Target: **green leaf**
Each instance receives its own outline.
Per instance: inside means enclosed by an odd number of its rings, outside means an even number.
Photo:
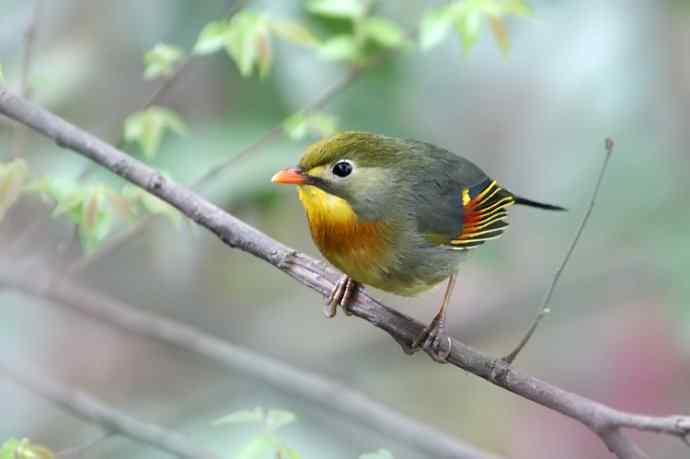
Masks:
[[[222,49],[225,45],[225,38],[229,25],[228,21],[222,20],[224,21],[216,21],[208,23],[201,31],[194,47],[193,51],[195,54],[204,55],[216,52]]]
[[[81,219],[79,226],[79,233],[82,246],[87,253],[91,253],[107,236],[112,228],[113,216],[112,212],[109,206],[108,191],[105,186],[100,185],[89,188],[83,200],[82,206]]]
[[[21,440],[14,438],[10,438],[4,442],[0,448],[0,459],[15,459],[15,452],[19,447],[21,443]]]
[[[456,28],[461,37],[464,50],[469,51],[478,42],[480,35],[482,16],[481,12],[472,10],[470,10],[456,16],[455,23]]]
[[[265,418],[265,413],[263,409],[258,407],[253,410],[242,410],[234,412],[217,420],[213,421],[212,425],[221,425],[235,423],[263,423]]]
[[[79,185],[73,180],[58,178],[41,177],[30,182],[24,187],[24,192],[39,193],[44,201],[51,201],[56,203],[64,199],[69,195],[77,191]]]
[[[395,23],[386,19],[378,17],[372,17],[364,20],[361,25],[363,34],[370,39],[382,46],[390,48],[400,47],[404,41],[404,34],[401,28]]]
[[[274,449],[274,442],[272,437],[268,435],[260,435],[253,439],[234,456],[234,459],[255,459],[260,457],[267,452]]]
[[[76,224],[80,224],[82,219],[83,202],[84,202],[87,196],[87,192],[84,190],[77,190],[64,195],[56,195],[57,204],[52,215],[55,217],[65,214]]]
[[[326,137],[334,134],[337,128],[337,118],[331,115],[319,112],[310,113],[305,115],[302,111],[291,116],[284,122],[283,127],[288,136],[294,140],[300,140],[311,133],[315,133],[322,137]]]
[[[268,20],[264,17],[250,11],[243,11],[232,17],[224,36],[224,45],[227,52],[237,65],[241,75],[248,78],[256,65],[259,69],[260,77],[267,75],[272,61],[270,41],[270,29]]]
[[[271,431],[275,431],[282,427],[292,423],[296,420],[295,414],[291,412],[283,410],[269,410],[266,416],[265,420],[267,428]]]
[[[167,77],[173,75],[177,64],[184,58],[184,52],[179,48],[162,43],[157,45],[145,54],[145,62],[146,66],[144,76],[147,79],[154,79],[162,76]]]
[[[384,449],[380,449],[373,452],[365,453],[359,456],[359,459],[394,459],[394,457],[390,451]]]
[[[482,23],[484,19],[488,19],[495,39],[503,52],[507,52],[509,48],[509,38],[502,18],[509,15],[522,16],[528,16],[532,14],[530,7],[520,0],[465,0],[454,2],[447,6],[447,14],[451,16],[462,41],[463,48],[468,51],[478,42]]]
[[[306,3],[306,8],[310,13],[321,16],[327,17],[344,18],[354,20],[364,17],[366,12],[366,8],[362,1],[358,0],[311,0]]]
[[[298,23],[290,21],[270,21],[270,29],[279,37],[289,42],[304,46],[313,47],[317,47],[320,43],[318,38],[304,26]]]
[[[506,14],[512,14],[518,16],[528,17],[533,16],[534,13],[532,8],[525,1],[521,0],[508,0],[504,2],[505,4],[503,9]]]
[[[147,159],[151,159],[155,157],[160,147],[165,132],[169,130],[179,135],[184,135],[187,131],[187,127],[180,117],[173,111],[159,107],[154,106],[142,112],[133,113],[125,119],[124,137],[126,141],[138,143],[144,155]]]
[[[22,159],[15,159],[6,163],[0,163],[0,221],[3,219],[7,211],[19,198],[24,188],[24,184],[29,174],[28,164]]]
[[[3,443],[3,444],[0,448],[0,459],[54,459],[55,457],[52,451],[40,445],[33,444],[27,439],[20,440],[15,438],[11,438]]]
[[[450,30],[453,22],[452,8],[447,7],[443,7],[428,11],[424,14],[420,26],[420,46],[423,50],[427,50],[435,46],[445,38]]]
[[[125,197],[120,195],[107,185],[101,184],[84,187],[73,180],[42,178],[33,181],[23,188],[27,192],[40,193],[44,199],[54,201],[56,205],[52,213],[53,217],[65,216],[74,224],[78,226],[80,242],[84,250],[89,253],[99,246],[108,236],[112,231],[116,209],[124,218],[133,219],[136,206],[129,203]]]
[[[360,57],[360,49],[355,38],[351,35],[343,35],[345,34],[336,36],[325,41],[319,49],[319,52],[322,58],[330,60],[354,60]]]
[[[282,447],[278,449],[279,454],[282,459],[301,459],[301,455],[294,449],[289,447]]]
[[[510,42],[507,30],[504,22],[502,18],[493,16],[489,18],[490,29],[495,40],[502,52],[507,55],[510,50]]]

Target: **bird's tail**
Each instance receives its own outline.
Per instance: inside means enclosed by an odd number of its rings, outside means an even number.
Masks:
[[[513,195],[514,202],[515,204],[528,206],[545,210],[558,211],[563,211],[568,210],[563,207],[546,203],[544,203],[532,200],[515,195]]]

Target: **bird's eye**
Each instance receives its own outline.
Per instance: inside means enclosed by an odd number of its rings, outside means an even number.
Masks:
[[[334,164],[332,168],[333,174],[339,177],[346,177],[352,173],[353,167],[351,162],[345,160],[341,160]]]

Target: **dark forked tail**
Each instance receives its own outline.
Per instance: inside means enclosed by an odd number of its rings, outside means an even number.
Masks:
[[[515,204],[528,206],[545,210],[558,211],[564,211],[568,210],[563,207],[546,203],[535,201],[515,195],[513,195],[514,200]]]

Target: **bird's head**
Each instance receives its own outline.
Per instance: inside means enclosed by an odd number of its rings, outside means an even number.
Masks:
[[[405,147],[398,139],[362,132],[344,132],[316,143],[307,148],[297,167],[284,169],[275,174],[272,179],[274,183],[299,185],[302,200],[306,207],[318,199],[331,199],[325,194],[345,200],[360,219],[375,219],[380,218],[390,211],[389,204],[393,203],[405,182],[404,171],[411,155],[405,155]]]

